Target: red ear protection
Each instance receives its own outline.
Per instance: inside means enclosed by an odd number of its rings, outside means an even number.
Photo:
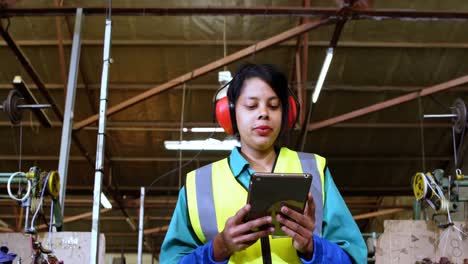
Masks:
[[[214,100],[215,108],[215,116],[217,121],[227,134],[234,135],[235,131],[236,124],[233,125],[233,118],[231,118],[231,112],[234,116],[235,113],[234,104],[229,102],[227,95],[217,100],[216,97],[222,89],[221,88],[215,95],[215,102]],[[298,113],[298,103],[296,97],[293,95],[291,90],[288,90],[290,94],[288,98],[289,104],[287,126],[287,130],[292,129],[296,121]],[[223,87],[223,89],[228,89],[226,88]]]
[[[215,101],[215,116],[217,121],[227,134],[233,135],[234,134],[234,130],[232,124],[231,116],[228,98],[229,97],[225,96],[224,97],[220,99]]]
[[[293,128],[294,125],[297,119],[298,113],[298,105],[297,98],[292,95],[290,95],[288,96],[289,104],[287,126],[288,130]],[[288,91],[291,93],[292,93],[292,91]]]

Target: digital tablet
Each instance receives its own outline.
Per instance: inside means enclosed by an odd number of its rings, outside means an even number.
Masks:
[[[312,175],[308,173],[254,173],[251,177],[248,195],[247,203],[251,205],[251,209],[245,219],[247,221],[261,217],[271,215],[273,220],[273,224],[275,227],[275,231],[271,236],[278,237],[288,236],[281,230],[280,224],[276,221],[276,214],[280,212],[281,206],[284,205],[301,213],[303,213],[308,194],[312,180]]]

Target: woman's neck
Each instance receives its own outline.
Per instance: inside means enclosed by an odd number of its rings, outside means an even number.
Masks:
[[[248,148],[241,148],[241,153],[244,158],[248,161],[252,169],[258,172],[271,172],[276,159],[276,153],[273,147],[272,148],[265,151],[259,151]]]

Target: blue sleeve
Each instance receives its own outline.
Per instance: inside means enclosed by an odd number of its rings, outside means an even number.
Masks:
[[[302,264],[320,264],[324,263],[331,264],[352,264],[351,260],[347,253],[344,252],[337,244],[329,242],[327,239],[321,238],[314,234],[313,236],[314,244],[314,251],[312,259],[308,261],[301,258]]]
[[[313,239],[319,241],[317,245],[318,250],[323,249],[322,253],[324,262],[313,262],[316,263],[343,263],[341,262],[331,262],[329,258],[339,254],[343,251],[348,255],[353,263],[367,263],[367,248],[365,242],[359,229],[347,206],[337,188],[333,180],[328,167],[325,172],[325,181],[324,185],[325,193],[325,200],[323,214],[322,235],[323,239]],[[334,244],[340,247],[336,247],[328,244]]]
[[[201,243],[196,236],[190,223],[187,208],[185,189],[184,187],[180,190],[177,203],[168,229],[164,240],[161,247],[160,256],[160,264],[189,263],[226,263],[228,262],[216,262],[212,259],[213,253],[212,242],[210,241],[205,244]]]
[[[192,253],[184,256],[179,263],[180,264],[191,264],[195,263],[212,264],[227,264],[229,259],[226,260],[222,262],[217,262],[213,260],[213,250],[212,243],[211,239],[208,243],[195,249]]]

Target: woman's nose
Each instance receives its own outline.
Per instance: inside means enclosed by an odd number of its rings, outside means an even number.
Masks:
[[[265,106],[260,106],[258,110],[259,110],[258,114],[258,118],[261,119],[269,118],[268,117],[268,108]]]

